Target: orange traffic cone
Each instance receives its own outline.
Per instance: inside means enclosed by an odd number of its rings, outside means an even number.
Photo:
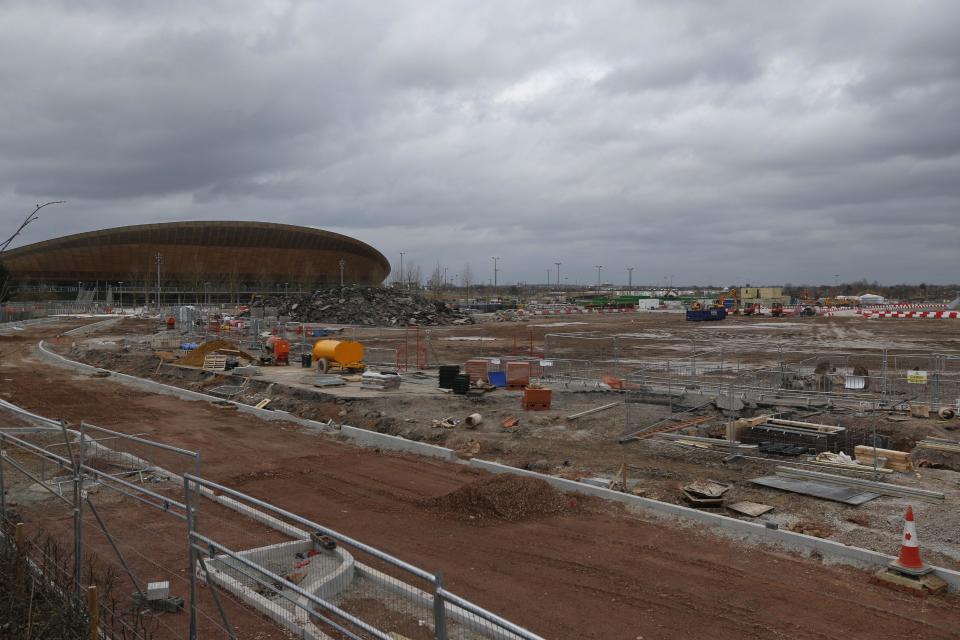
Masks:
[[[918,576],[931,572],[932,568],[924,564],[921,558],[912,507],[908,506],[905,517],[905,521],[901,545],[898,559],[890,563],[890,567],[902,573]]]

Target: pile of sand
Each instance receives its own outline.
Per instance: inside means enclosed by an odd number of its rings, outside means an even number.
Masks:
[[[568,498],[543,480],[504,474],[475,481],[447,494],[426,501],[427,505],[433,507],[446,514],[475,519],[493,519],[509,521],[519,521],[530,517],[562,513],[569,508]]]
[[[201,344],[197,349],[187,352],[187,354],[178,360],[178,364],[193,366],[203,366],[205,356],[211,353],[222,349],[238,351],[237,345],[227,340],[222,340],[216,339]],[[252,357],[241,351],[240,356],[248,360],[252,360]]]

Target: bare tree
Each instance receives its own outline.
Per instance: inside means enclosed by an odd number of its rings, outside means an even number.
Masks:
[[[404,268],[405,273],[403,280],[406,286],[415,285],[419,288],[422,278],[421,269],[419,265],[414,263],[407,263]]]
[[[24,220],[12,235],[3,242],[0,246],[0,255],[5,251],[17,236],[31,223],[39,218],[38,212],[43,208],[50,205],[63,203],[66,201],[51,201],[43,204],[37,204],[34,209]],[[10,293],[9,284],[9,276],[4,269],[0,276],[0,301],[4,301],[8,298]]]
[[[443,277],[443,271],[438,261],[427,283],[428,287],[435,289],[439,289],[442,285]]]

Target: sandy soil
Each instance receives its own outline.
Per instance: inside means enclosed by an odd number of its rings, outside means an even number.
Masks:
[[[29,356],[33,342],[51,331],[46,327],[1,340],[3,392],[31,410],[76,421],[82,419],[128,432],[145,433],[174,444],[203,451],[205,475],[315,519],[429,569],[442,569],[450,588],[550,638],[781,638],[846,638],[956,637],[960,616],[955,597],[927,599],[922,606],[915,598],[872,584],[868,574],[773,552],[737,546],[726,540],[642,518],[611,507],[590,505],[558,515],[535,516],[515,521],[450,518],[425,502],[484,477],[460,466],[357,448],[305,433],[296,426],[262,422],[253,417],[220,411],[205,403],[187,402],[126,389],[108,381],[55,370]],[[135,523],[124,534],[146,545],[150,535],[137,528],[143,521],[119,506],[110,516]],[[654,457],[642,464],[654,467],[661,463]]]

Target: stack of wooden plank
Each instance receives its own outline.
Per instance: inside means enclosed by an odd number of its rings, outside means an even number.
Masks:
[[[960,442],[952,440],[937,438],[928,436],[923,440],[917,443],[917,446],[928,449],[950,453],[960,453]]]
[[[896,471],[912,471],[914,468],[909,452],[878,448],[876,449],[870,446],[864,445],[857,445],[854,451],[856,460],[862,464],[866,465],[873,466],[874,462],[874,451],[876,451],[877,465],[889,469]],[[885,459],[885,464],[881,465],[881,459]]]

